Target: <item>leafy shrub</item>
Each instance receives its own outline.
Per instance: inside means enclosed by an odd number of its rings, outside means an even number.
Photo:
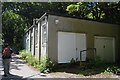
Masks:
[[[56,65],[48,58],[43,57],[40,61],[40,65],[39,68],[40,72],[47,73],[53,70],[53,67]]]
[[[71,67],[79,65],[80,63],[77,57],[76,59],[72,58],[68,64],[67,62],[66,68],[67,67]]]
[[[20,51],[20,57],[25,60],[26,60],[27,63],[32,66],[36,68],[40,67],[39,66],[39,60],[38,60],[30,54],[32,53],[30,52],[25,50],[21,50],[23,51]]]
[[[29,56],[26,61],[29,63],[27,64],[31,64],[30,65],[35,67],[38,63],[39,65],[39,61],[32,56]]]
[[[25,60],[26,60],[27,63],[32,66],[38,69],[39,71],[40,69],[40,72],[48,73],[48,72],[52,71],[55,64],[48,58],[44,57],[40,60],[40,61],[35,58],[35,57],[31,55],[31,52],[25,50],[21,50],[23,51],[20,51],[20,57]]]
[[[92,74],[91,72],[84,71],[80,71],[80,73],[79,74],[84,76],[88,76]]]
[[[25,60],[26,58],[29,54],[29,52],[25,50],[23,50],[18,53],[20,53],[20,57]]]
[[[104,73],[108,72],[106,73],[111,73],[118,74],[116,73],[120,72],[120,68],[117,67],[117,66],[113,66],[111,67],[107,67],[107,68],[104,72]]]
[[[71,65],[76,63],[76,62],[73,57],[70,61],[70,63]]]

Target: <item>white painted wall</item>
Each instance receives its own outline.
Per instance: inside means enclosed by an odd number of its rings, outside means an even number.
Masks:
[[[80,51],[86,49],[86,38],[85,34],[76,33],[64,32],[58,32],[58,63],[66,63],[70,62],[70,61],[73,57],[75,61],[77,57],[79,61],[80,60],[79,53]],[[81,60],[86,60],[84,58],[86,57],[82,57],[83,59]]]

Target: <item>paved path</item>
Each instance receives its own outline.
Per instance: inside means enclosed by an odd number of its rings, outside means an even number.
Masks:
[[[46,75],[41,73],[38,71],[29,66],[22,60],[17,56],[19,55],[16,55],[12,56],[12,58],[10,68],[10,75],[9,75],[6,77],[3,76],[4,74],[2,62],[1,53],[0,54],[0,80],[1,80],[2,77],[2,80],[17,80],[24,79],[28,78],[26,79],[33,78],[46,78]]]
[[[0,55],[0,73],[2,80],[19,80],[23,79],[21,80],[25,79],[29,79],[42,78],[64,78],[68,77],[69,78],[74,77],[74,75],[68,74],[64,73],[66,74],[57,74],[59,75],[53,74],[45,74],[41,73],[38,71],[34,69],[30,66],[27,65],[24,61],[20,59],[18,55],[13,55],[12,58],[10,66],[10,72],[11,74],[6,77],[2,76],[4,75],[2,63],[1,52]],[[77,77],[76,75],[75,77]],[[68,76],[65,76],[66,75]]]

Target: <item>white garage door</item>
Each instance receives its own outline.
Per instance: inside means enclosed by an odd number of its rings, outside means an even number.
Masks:
[[[84,34],[77,33],[63,32],[58,32],[58,63],[66,63],[70,62],[70,61],[73,57],[75,61],[76,59],[80,60],[79,57],[80,59],[79,54],[79,53],[81,50],[85,50],[86,48],[86,35]],[[85,59],[84,58],[86,58],[87,57],[83,57],[83,58],[84,61]],[[84,56],[86,55],[85,53]]]
[[[114,51],[115,47],[115,43],[114,45],[115,41],[114,43],[114,38],[110,37],[95,37],[95,41],[96,55],[98,56],[103,60],[106,62],[110,62],[109,63],[115,62],[115,49]]]

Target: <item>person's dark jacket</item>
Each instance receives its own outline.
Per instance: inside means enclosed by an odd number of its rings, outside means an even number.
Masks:
[[[6,57],[2,55],[2,60],[3,59],[10,59],[11,57],[11,55],[7,57]],[[13,51],[10,47],[10,51],[12,55]],[[3,54],[4,47],[2,50],[2,54]]]

